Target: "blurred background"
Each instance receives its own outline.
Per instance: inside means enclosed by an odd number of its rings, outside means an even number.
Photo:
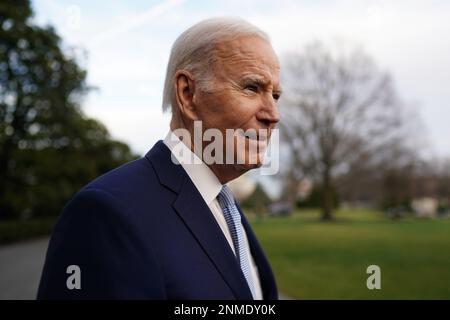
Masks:
[[[267,32],[280,59],[283,96],[279,103],[280,112],[281,164],[277,175],[264,176],[251,172],[232,182],[232,187],[250,220],[273,266],[280,290],[286,299],[450,299],[450,87],[450,3],[446,1],[358,1],[354,0],[292,1],[215,1],[175,0],[149,1],[1,0],[0,5],[0,299],[34,299],[51,230],[64,204],[84,185],[96,177],[128,161],[139,158],[167,133],[170,115],[162,113],[161,105],[164,77],[171,46],[178,35],[194,23],[213,16],[240,16]],[[381,272],[381,289],[369,290],[366,284],[369,265],[379,265]]]

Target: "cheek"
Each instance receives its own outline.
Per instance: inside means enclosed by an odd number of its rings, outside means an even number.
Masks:
[[[217,92],[213,94],[206,95],[198,102],[201,107],[199,113],[200,120],[202,120],[206,128],[217,128],[222,130],[227,129],[234,129],[241,128],[245,129],[245,124],[251,121],[255,116],[259,109],[259,104],[257,99],[247,97],[242,94],[230,90],[228,91]]]
[[[239,128],[246,129],[245,124],[251,121],[256,115],[259,109],[256,99],[251,99],[244,97],[239,98],[231,99],[227,102],[226,111],[223,112],[224,118],[224,122],[226,121],[231,127],[229,128]]]

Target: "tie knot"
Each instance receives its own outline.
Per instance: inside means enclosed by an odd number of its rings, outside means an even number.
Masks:
[[[227,185],[224,185],[221,190],[218,196],[217,196],[219,204],[222,208],[227,207],[234,206],[235,204],[234,197],[232,192]]]

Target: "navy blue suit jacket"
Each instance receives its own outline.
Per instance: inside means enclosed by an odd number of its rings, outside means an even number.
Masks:
[[[160,140],[143,158],[126,164],[96,179],[79,191],[65,207],[54,229],[47,253],[38,293],[38,299],[252,299],[251,293],[242,272],[228,243],[207,205],[181,165],[172,163],[170,150]],[[250,249],[258,268],[264,299],[278,299],[274,277],[268,262],[248,222],[241,211],[243,224],[248,237]],[[69,276],[66,268],[71,265],[78,265],[81,271],[81,289],[68,289],[66,282]]]

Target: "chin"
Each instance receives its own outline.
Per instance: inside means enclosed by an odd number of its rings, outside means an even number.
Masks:
[[[256,161],[251,162],[249,161],[245,161],[245,163],[241,164],[236,164],[236,167],[239,168],[240,171],[248,171],[254,169],[260,168],[263,164],[263,162],[261,158],[257,158],[259,159],[255,162]]]

